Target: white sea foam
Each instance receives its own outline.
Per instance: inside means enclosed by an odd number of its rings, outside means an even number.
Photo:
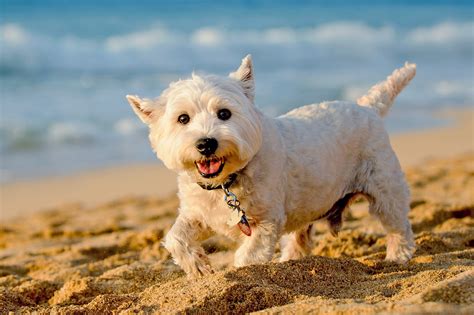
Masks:
[[[55,121],[48,124],[39,125],[36,121],[36,125],[30,126],[24,123],[2,122],[0,125],[1,146],[3,150],[14,152],[36,150],[48,147],[71,145],[82,146],[101,141],[108,138],[115,141],[121,137],[142,136],[146,133],[146,127],[134,117],[120,119],[110,126],[106,125],[100,126],[89,121]],[[107,130],[113,130],[112,134]]]
[[[474,40],[474,22],[457,23],[455,22],[444,22],[428,27],[418,27],[407,34],[407,39],[410,44],[418,46],[425,45],[429,45],[440,46],[466,44],[472,47]]]
[[[134,117],[130,118],[124,118],[119,120],[114,124],[114,128],[119,134],[126,135],[131,135],[136,133],[140,131],[146,130],[145,125],[140,122]]]
[[[350,57],[357,54],[358,58],[383,58],[392,53],[410,53],[415,58],[429,54],[446,51],[454,58],[458,54],[463,54],[464,58],[471,58],[474,39],[474,22],[444,22],[425,27],[418,27],[405,31],[398,30],[391,26],[374,27],[362,22],[338,21],[312,27],[298,28],[283,27],[241,30],[212,27],[202,27],[189,32],[178,31],[164,26],[157,26],[141,31],[113,35],[103,39],[80,38],[76,36],[53,37],[28,30],[17,24],[5,24],[0,26],[0,43],[2,43],[2,55],[0,66],[11,68],[23,68],[29,66],[34,69],[41,67],[52,67],[56,69],[118,69],[155,66],[180,66],[188,57],[210,60],[218,57],[222,60],[222,52],[258,51],[265,55],[280,56],[285,50],[275,51],[274,45],[280,45],[282,50],[298,48],[298,54],[309,60],[311,55],[319,57],[332,58],[337,47],[337,55]],[[201,48],[218,48],[212,56],[213,50],[206,50],[206,54],[197,54],[195,49]],[[331,62],[330,59],[319,62]]]
[[[29,40],[30,36],[23,28],[16,24],[10,23],[0,26],[0,39],[2,44],[9,46],[17,46],[24,45]]]
[[[300,39],[298,35],[298,32],[293,29],[286,27],[281,28],[271,28],[264,31],[263,30],[261,38],[265,43],[272,44],[286,44],[298,42]],[[253,36],[257,41],[260,36],[259,34],[253,34]]]
[[[97,133],[96,127],[92,125],[81,122],[57,122],[49,126],[47,133],[47,139],[51,144],[72,143],[83,143],[93,141],[94,137]]]
[[[348,45],[379,45],[385,43],[393,42],[396,37],[396,31],[391,27],[371,27],[366,24],[357,22],[334,22],[310,28],[291,28],[287,27],[275,28],[271,28],[260,30],[239,30],[225,29],[214,27],[209,27],[199,28],[190,35],[191,43],[198,45],[233,45],[237,44],[242,45],[246,44],[259,45],[275,44],[282,45],[298,43],[329,44]]]
[[[350,22],[334,22],[317,27],[309,31],[307,34],[308,39],[319,44],[325,43],[351,47],[351,45],[364,46],[370,45],[371,46],[392,43],[396,40],[396,33],[392,27],[371,27],[364,23]]]
[[[125,51],[130,50],[148,50],[165,43],[172,42],[173,36],[167,29],[161,28],[152,28],[152,29],[126,34],[112,36],[106,39],[104,44],[105,50],[111,52],[116,53]]]
[[[220,44],[224,42],[225,42],[225,34],[224,34],[219,30],[215,28],[207,27],[206,28],[202,28],[198,29],[194,32],[191,35],[191,41],[195,44],[199,45],[212,46]]]

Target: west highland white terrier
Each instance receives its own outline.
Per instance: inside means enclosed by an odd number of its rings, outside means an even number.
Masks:
[[[342,212],[356,196],[363,195],[369,200],[369,212],[379,219],[387,233],[386,260],[404,263],[410,259],[415,249],[410,222],[407,217],[409,210],[409,190],[397,158],[392,148],[382,119],[387,113],[395,98],[416,74],[416,65],[407,63],[403,68],[396,70],[384,81],[374,86],[356,102],[334,101],[300,107],[278,118],[267,117],[254,104],[254,73],[250,55],[243,59],[239,68],[227,77],[193,75],[190,79],[175,81],[157,98],[153,100],[128,95],[127,99],[140,119],[149,126],[149,138],[153,149],[166,166],[178,173],[180,208],[176,221],[163,242],[176,262],[188,275],[197,276],[212,272],[208,259],[199,242],[218,232],[242,243],[235,254],[234,265],[239,266],[266,262],[272,259],[277,242],[281,239],[281,261],[300,258],[309,253],[312,247],[310,233],[312,221],[326,218],[333,234],[340,229]]]

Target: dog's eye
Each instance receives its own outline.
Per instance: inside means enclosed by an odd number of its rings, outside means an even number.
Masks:
[[[225,109],[220,109],[217,113],[217,117],[221,120],[228,120],[231,116],[232,115],[230,111],[231,110]]]
[[[179,123],[184,125],[188,123],[190,120],[190,118],[188,114],[183,114],[178,117],[178,121]]]

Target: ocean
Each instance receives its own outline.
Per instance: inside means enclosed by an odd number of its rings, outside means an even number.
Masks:
[[[124,96],[131,93],[153,99],[172,81],[189,76],[192,71],[225,75],[237,68],[242,58],[250,52],[253,57],[256,80],[256,105],[269,115],[276,116],[296,106],[334,99],[355,100],[374,84],[408,61],[417,63],[417,77],[398,98],[386,121],[387,127],[392,134],[450,123],[431,114],[440,109],[470,107],[474,104],[474,7],[471,1],[184,1],[65,1],[12,1],[0,0],[0,181],[5,183],[42,176],[61,175],[88,169],[120,164],[148,162],[156,159],[148,144],[146,127],[135,117]]]

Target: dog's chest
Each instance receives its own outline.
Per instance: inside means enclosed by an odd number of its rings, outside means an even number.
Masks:
[[[224,198],[224,191],[220,190],[213,191],[204,191],[200,192],[198,197],[200,204],[196,210],[200,212],[200,216],[206,225],[210,227],[214,232],[226,235],[230,237],[235,237],[240,235],[240,231],[236,224],[231,224],[232,218],[236,211],[228,206]],[[244,199],[242,199],[242,207],[245,208],[246,203]]]

